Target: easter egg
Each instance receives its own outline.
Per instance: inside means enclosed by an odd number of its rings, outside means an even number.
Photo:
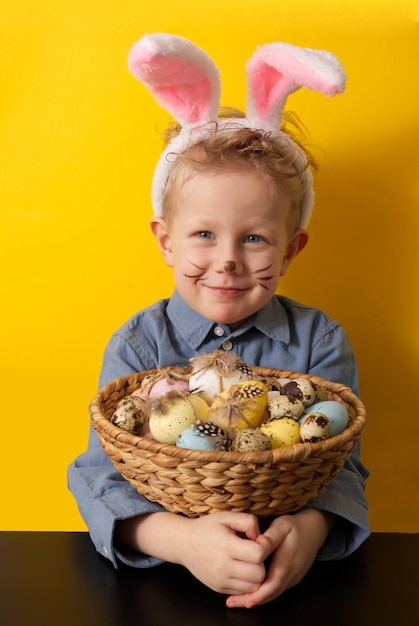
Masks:
[[[286,395],[295,397],[301,401],[304,406],[308,406],[314,403],[316,399],[316,390],[315,386],[308,378],[302,377],[298,377],[284,384],[281,389],[281,394],[286,394]]]
[[[231,444],[231,439],[222,429],[209,422],[204,422],[199,420],[190,427],[181,432],[177,439],[176,443],[177,447],[184,448],[207,451],[224,451],[229,449]]]
[[[318,402],[305,409],[305,414],[308,414],[312,412],[318,412],[322,413],[328,417],[331,423],[331,435],[332,437],[344,431],[348,427],[349,419],[348,411],[345,405],[340,402],[331,400],[326,400],[321,402]]]
[[[192,405],[196,416],[196,420],[203,421],[207,420],[209,408],[205,400],[201,397],[197,395],[191,394],[187,394],[185,396]]]
[[[256,380],[246,380],[231,386],[220,394],[216,396],[208,411],[208,419],[216,424],[227,432],[234,432],[238,429],[255,428],[261,423],[265,416],[265,411],[268,399],[268,388],[262,381]]]
[[[189,386],[191,393],[199,393],[210,405],[216,396],[232,385],[253,378],[252,370],[247,366],[237,354],[220,351],[215,351],[211,353],[197,356],[190,359],[192,370],[189,380]]]
[[[180,433],[176,441],[176,446],[182,448],[194,449],[195,450],[212,451],[217,450],[217,443],[214,438],[212,438],[209,436],[201,436],[197,430],[192,426],[191,426]]]
[[[290,395],[284,395],[280,394],[270,398],[267,407],[269,416],[273,419],[280,418],[292,418],[298,420],[304,411],[304,405],[302,401],[294,396]]]
[[[266,376],[268,377],[261,377],[261,381],[267,386],[269,392],[277,392],[279,393],[281,389],[281,384],[278,378],[274,377]]]
[[[149,415],[149,427],[151,434],[156,441],[167,444],[174,445],[180,433],[190,427],[197,419],[202,420],[206,419],[208,411],[208,406],[204,400],[198,396],[194,396],[190,394],[177,391],[172,391],[151,404]]]
[[[316,443],[328,439],[331,435],[331,423],[329,419],[325,414],[318,412],[310,412],[305,415],[300,422],[300,434],[302,442]]]
[[[232,451],[249,452],[256,452],[270,450],[271,448],[271,440],[269,436],[264,433],[259,429],[244,429],[238,432],[234,438],[232,445]]]
[[[318,402],[327,401],[329,398],[328,392],[327,392],[326,388],[319,384],[315,384],[313,383],[316,390],[316,397],[314,402]]]
[[[165,378],[162,378],[155,383],[150,389],[148,399],[152,401],[164,395],[169,392],[174,390],[187,391],[189,390],[189,384],[187,380],[181,379],[177,379],[169,380]]]
[[[267,435],[271,440],[271,448],[273,449],[284,446],[292,445],[301,442],[299,422],[291,418],[281,418],[279,419],[272,419],[260,426],[260,431]]]
[[[115,410],[111,418],[111,422],[117,427],[136,435],[139,435],[145,420],[145,401],[139,397],[131,396],[126,396],[119,401]]]
[[[173,366],[169,368],[158,369],[149,373],[142,379],[140,388],[134,391],[133,394],[152,401],[163,396],[170,391],[179,390],[189,391],[189,385],[188,376],[184,369],[178,366]]]

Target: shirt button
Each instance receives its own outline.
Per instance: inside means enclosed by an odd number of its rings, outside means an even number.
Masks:
[[[224,334],[224,329],[222,327],[216,326],[214,329],[214,334],[219,337],[223,336]]]
[[[228,340],[222,344],[222,348],[226,351],[228,351],[232,350],[233,346],[233,345],[232,341]]]

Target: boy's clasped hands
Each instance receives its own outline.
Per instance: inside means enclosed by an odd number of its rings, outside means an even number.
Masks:
[[[192,573],[209,587],[221,593],[228,594],[227,607],[244,607],[248,608],[271,601],[287,589],[298,583],[308,571],[329,530],[329,520],[323,513],[315,510],[304,510],[297,514],[275,518],[264,533],[260,533],[258,520],[254,515],[243,513],[217,513],[208,515],[192,522],[188,537],[190,544],[185,564]],[[270,556],[269,566],[264,564]]]
[[[214,591],[228,595],[226,603],[229,608],[243,607],[248,608],[269,602],[300,581],[310,568],[333,523],[333,516],[314,509],[305,509],[293,514],[275,518],[264,532],[260,531],[258,518],[252,514],[236,512],[217,512],[193,519],[166,512],[151,514],[117,523],[117,532],[124,542],[133,542],[145,552],[150,552],[165,560],[183,565],[199,580]],[[269,556],[269,564],[265,563]]]

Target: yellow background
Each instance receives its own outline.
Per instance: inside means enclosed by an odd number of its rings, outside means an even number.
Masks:
[[[1,529],[78,530],[85,528],[66,486],[66,465],[85,448],[88,428],[87,404],[95,392],[103,349],[112,331],[137,310],[172,292],[172,277],[159,256],[148,229],[150,177],[162,144],[155,129],[164,127],[168,117],[125,69],[128,47],[145,32],[170,32],[190,38],[210,54],[222,71],[223,104],[244,107],[244,63],[258,44],[281,40],[299,45],[332,50],[342,61],[349,77],[345,95],[330,100],[303,89],[288,99],[288,107],[296,110],[309,128],[313,141],[322,147],[310,246],[296,261],[280,286],[284,294],[325,310],[347,328],[358,358],[362,395],[369,413],[363,445],[364,460],[371,472],[368,488],[373,531],[419,531],[418,392],[419,317],[418,172],[418,0],[302,0],[293,3],[274,0],[245,1],[127,0],[106,3],[92,0],[66,2],[22,0],[2,6],[0,73],[1,324]]]

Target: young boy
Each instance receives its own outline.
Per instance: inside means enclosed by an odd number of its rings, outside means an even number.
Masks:
[[[172,365],[187,365],[191,357],[217,350],[233,350],[248,364],[310,373],[348,385],[358,394],[357,370],[351,348],[343,329],[320,311],[275,294],[278,278],[284,275],[293,259],[303,250],[309,238],[300,213],[311,187],[310,156],[288,134],[282,132],[280,136],[246,127],[237,116],[229,122],[214,123],[210,132],[178,153],[171,164],[161,197],[161,208],[151,220],[151,228],[167,265],[174,270],[176,289],[173,295],[136,314],[114,334],[106,348],[100,380],[100,388],[114,378],[134,372]],[[114,469],[91,428],[88,449],[69,467],[69,484],[98,551],[117,565],[118,560],[136,567],[149,567],[165,561],[181,564],[211,589],[227,595],[227,607],[249,607],[270,601],[301,580],[315,559],[339,559],[353,552],[369,534],[364,484],[367,473],[360,461],[358,445],[338,476],[303,510],[262,522],[248,513],[216,513],[193,520],[167,511],[138,494]]]

